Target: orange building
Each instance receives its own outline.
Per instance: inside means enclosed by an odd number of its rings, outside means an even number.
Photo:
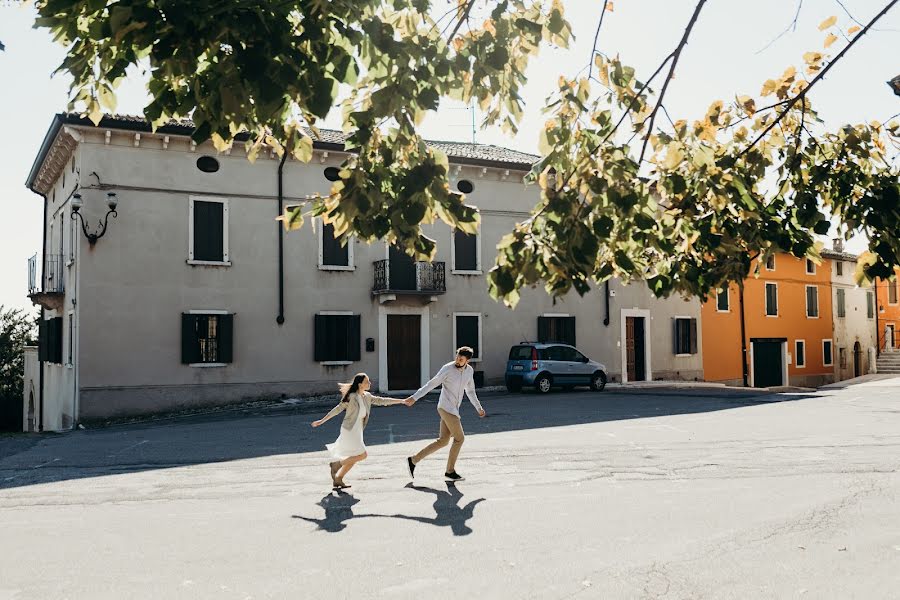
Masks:
[[[835,348],[833,338],[831,260],[824,257],[821,264],[784,254],[770,257],[758,276],[745,280],[743,298],[743,342],[742,346],[741,304],[739,288],[735,283],[704,302],[701,309],[704,376],[706,380],[742,385],[745,377],[742,354],[746,348],[746,381],[748,386],[765,387],[784,385],[817,386],[834,381]]]
[[[876,281],[878,333],[878,345],[880,351],[890,351],[900,348],[900,268],[897,268],[894,280],[884,280],[880,279]]]

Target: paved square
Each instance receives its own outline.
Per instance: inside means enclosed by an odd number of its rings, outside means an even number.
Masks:
[[[348,494],[331,493],[323,444],[336,438],[339,419],[313,431],[308,423],[325,412],[298,407],[35,437],[0,438],[0,599],[251,598],[897,598],[900,580],[900,379],[886,379],[836,390],[768,397],[742,391],[618,392],[485,397],[488,418],[480,421],[467,403],[462,418],[468,434],[458,469],[468,479],[454,488],[442,482],[444,452],[422,462],[411,486],[403,461],[437,433],[435,402],[375,409],[366,436],[370,458],[350,473]]]

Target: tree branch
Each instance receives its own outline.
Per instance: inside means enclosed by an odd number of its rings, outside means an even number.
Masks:
[[[872,26],[896,5],[900,0],[891,0],[842,50],[831,62],[810,81],[809,85],[790,100],[786,105],[785,109],[755,138],[753,142],[744,149],[737,157],[738,159],[742,157],[772,130],[785,116],[793,107],[794,105],[804,97],[815,84],[822,80],[831,68],[869,31]]]
[[[769,48],[790,31],[792,30],[796,31],[799,15],[803,4],[803,0],[799,0],[795,15],[792,21],[784,31],[783,31],[762,48],[754,54],[760,54]]]
[[[475,0],[470,0],[467,4],[465,9],[457,22],[453,30],[448,37],[448,41],[452,40],[456,35],[459,31],[463,23],[467,21],[470,13],[475,4]]]
[[[642,162],[649,139],[652,133],[654,121],[662,103],[668,86],[671,81],[681,53],[687,43],[690,33],[697,21],[700,12],[707,0],[700,0],[696,6],[693,14],[685,30],[682,38],[678,45],[672,54],[672,63],[668,74],[660,92],[656,105],[648,118],[649,124],[642,148],[638,163]]]
[[[592,78],[591,77],[593,64],[600,32],[605,14],[606,14],[609,0],[604,0],[604,2],[593,42],[591,54],[588,67],[588,79]]]

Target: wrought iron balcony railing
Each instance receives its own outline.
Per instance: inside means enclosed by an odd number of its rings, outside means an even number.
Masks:
[[[28,295],[32,302],[43,306],[49,309],[53,309],[61,305],[65,290],[65,267],[64,256],[56,254],[45,255],[43,261],[39,261],[38,254],[29,258],[27,263],[28,271]]]
[[[384,259],[374,263],[375,270],[374,277],[373,293],[378,294],[398,293],[432,295],[446,293],[445,262],[409,262]]]

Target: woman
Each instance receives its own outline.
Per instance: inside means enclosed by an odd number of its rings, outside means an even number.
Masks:
[[[343,478],[355,464],[367,458],[367,453],[363,438],[363,431],[368,422],[369,413],[372,405],[386,406],[400,404],[404,404],[404,400],[374,396],[368,392],[371,383],[366,373],[358,373],[351,383],[338,384],[342,397],[338,405],[323,418],[312,423],[312,427],[317,427],[346,410],[336,443],[325,445],[332,457],[338,459],[330,463],[331,475],[335,489],[343,489],[351,487],[343,482]]]

